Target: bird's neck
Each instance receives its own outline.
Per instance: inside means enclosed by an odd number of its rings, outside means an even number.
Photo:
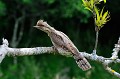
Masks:
[[[51,36],[51,34],[57,32],[55,31],[57,30],[52,27],[51,26],[47,32],[45,32],[49,35],[47,36]]]

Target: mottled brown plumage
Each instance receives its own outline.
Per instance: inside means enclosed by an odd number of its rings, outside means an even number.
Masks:
[[[55,29],[42,20],[40,20],[38,21],[36,26],[33,26],[47,33],[51,40],[55,48],[58,52],[62,50],[63,51],[68,51],[65,53],[60,53],[63,55],[72,55],[73,57],[76,61],[76,62],[80,68],[84,71],[85,71],[91,68],[91,66],[88,61],[87,61],[85,57],[84,58],[80,52],[79,54],[79,51],[73,43],[69,38],[69,37],[62,32]]]

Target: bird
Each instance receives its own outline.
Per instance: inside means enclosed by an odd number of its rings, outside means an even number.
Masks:
[[[65,55],[72,55],[72,56],[75,60],[79,68],[80,68],[84,71],[91,69],[91,65],[90,64],[85,57],[81,54],[77,48],[69,38],[67,35],[62,32],[57,30],[53,27],[50,26],[47,22],[42,20],[38,20],[37,24],[35,25],[37,26],[33,26],[36,28],[40,30],[45,32],[46,33],[47,33],[51,40],[54,47],[58,52],[61,51],[66,51],[64,53],[60,53],[60,54]]]

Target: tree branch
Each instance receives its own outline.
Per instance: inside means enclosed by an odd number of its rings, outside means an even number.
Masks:
[[[19,39],[17,40],[16,36],[17,38],[17,33],[20,21],[23,20],[24,16],[19,17],[18,19],[16,19],[14,27],[13,34],[11,42],[10,46],[11,44],[12,47],[16,47],[21,39],[23,34],[22,35],[23,29],[23,28],[22,26],[19,34]]]
[[[7,50],[7,55],[10,56],[20,56],[31,55],[35,55],[47,53],[51,53],[55,52],[55,51],[53,47],[36,47],[32,48],[7,48],[8,52]]]
[[[3,45],[0,45],[0,64],[5,57],[5,55],[10,56],[20,56],[31,55],[35,55],[47,53],[59,53],[60,54],[64,52],[65,51],[60,50],[62,51],[57,52],[54,48],[55,47],[41,47],[27,48],[12,48],[8,47],[9,44],[7,40],[5,39],[3,39]],[[113,57],[116,56],[117,56],[117,54],[113,52],[113,53],[111,58],[106,58],[105,57],[96,55],[95,57],[95,55],[84,52],[79,52],[83,54],[83,56],[84,56],[88,59],[99,62],[102,64],[103,64],[104,68],[110,73],[120,78],[120,74],[114,70],[109,67],[108,65],[112,62],[116,63],[120,63],[120,59],[116,58],[118,59],[112,59],[112,57]],[[116,50],[118,53],[119,51],[117,50],[120,50],[120,39],[119,37],[118,44],[115,44],[114,52]],[[117,48],[119,49],[116,49]]]
[[[3,43],[4,44],[0,45],[0,63],[1,63],[3,59],[4,59],[6,55],[9,56],[18,56],[31,55],[35,55],[47,53],[57,53],[63,55],[61,54],[68,51],[59,50],[61,51],[56,51],[54,47],[53,46],[51,47],[41,47],[27,48],[12,48],[8,47],[9,44],[7,40],[3,38]],[[102,56],[98,56],[97,54],[92,54],[94,53],[90,54],[85,52],[80,52],[82,55],[88,59],[99,62],[102,64],[103,64],[104,68],[110,73],[119,78],[120,78],[120,73],[118,73],[118,72],[114,70],[109,67],[109,64],[114,63],[120,63],[120,59],[118,57],[118,53],[120,50],[120,37],[117,44],[115,44],[115,48],[113,50],[112,56],[110,58],[106,58]],[[67,56],[67,55],[68,54],[64,55]]]

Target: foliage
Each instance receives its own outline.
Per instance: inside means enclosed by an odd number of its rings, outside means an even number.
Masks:
[[[6,7],[5,2],[4,4],[1,0],[0,2],[0,16],[4,16],[6,13]]]
[[[88,0],[90,1],[86,0],[82,0],[83,2],[83,6],[84,4],[85,8],[92,12],[95,20],[95,24],[98,28],[100,30],[103,26],[105,24],[109,21],[110,15],[108,11],[107,11],[103,13],[103,11],[104,7],[101,11],[97,8],[96,4],[100,4],[101,1],[105,1],[103,2],[106,3],[106,0]]]
[[[107,11],[104,13],[103,14],[104,7],[100,13],[99,10],[96,6],[95,9],[96,15],[98,17],[95,18],[95,22],[98,27],[98,29],[101,29],[105,23],[106,24],[109,20],[110,16],[108,11]]]
[[[37,16],[43,15],[40,17],[47,18],[45,17],[50,17],[51,14],[53,16],[56,17],[62,16],[59,18],[70,18],[77,17],[78,13],[81,18],[82,16],[82,19],[80,18],[78,18],[82,20],[81,22],[87,22],[87,19],[91,16],[89,12],[90,11],[85,10],[82,5],[82,1],[80,0],[75,1],[73,0],[68,1],[70,0],[59,1],[61,0],[35,0],[37,1],[31,0],[13,0],[9,2],[12,2],[8,4],[8,2],[7,1],[3,1],[4,3],[7,7],[7,14],[11,15],[15,15],[20,16],[21,14],[23,12],[28,15],[32,15]],[[20,12],[20,14],[15,14],[17,13],[15,12],[18,11]],[[10,10],[10,5],[13,8],[11,9]],[[15,4],[12,3],[14,2]],[[3,9],[2,6],[1,8]],[[3,6],[3,3],[2,4]],[[14,7],[15,6],[17,7]],[[11,10],[13,11],[10,11]]]

